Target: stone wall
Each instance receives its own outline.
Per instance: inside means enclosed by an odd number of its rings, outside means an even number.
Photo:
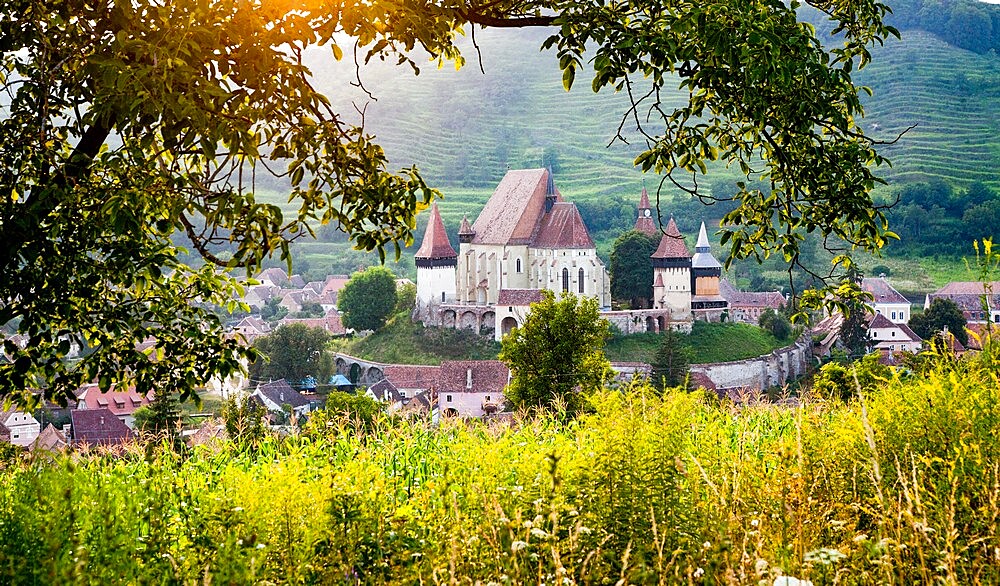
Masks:
[[[733,397],[748,389],[761,390],[776,386],[780,387],[803,376],[812,362],[812,350],[811,339],[808,334],[804,334],[792,345],[778,349],[766,355],[739,361],[709,364],[691,365],[690,369],[691,373],[702,373],[713,382],[719,394]]]

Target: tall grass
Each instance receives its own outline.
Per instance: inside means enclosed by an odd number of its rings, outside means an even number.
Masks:
[[[702,395],[676,392],[659,397],[643,386],[593,396],[593,412],[571,421],[556,415],[487,424],[446,420],[438,429],[419,422],[384,422],[374,433],[360,434],[347,423],[289,439],[270,439],[254,452],[230,444],[197,450],[182,458],[166,450],[20,460],[0,472],[0,582],[19,584],[88,583],[242,584],[246,583],[565,584],[772,583],[781,573],[823,584],[1000,583],[1000,419],[998,365],[987,355],[960,362],[931,358],[916,376],[888,378],[878,389],[848,404],[808,399],[799,407],[735,406]]]

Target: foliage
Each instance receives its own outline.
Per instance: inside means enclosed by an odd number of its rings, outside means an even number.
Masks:
[[[708,402],[700,394],[635,388],[629,393],[602,391],[592,396],[593,412],[567,422],[546,412],[505,425],[447,421],[436,429],[420,421],[377,422],[374,437],[345,426],[336,433],[263,440],[255,454],[233,444],[193,450],[186,458],[160,451],[147,458],[136,449],[119,456],[56,456],[52,462],[15,461],[0,471],[0,581],[7,583],[343,583],[409,584],[431,582],[536,584],[561,575],[565,583],[783,583],[782,575],[822,584],[999,583],[1000,571],[992,556],[1000,541],[998,482],[1000,399],[995,363],[979,356],[955,362],[940,362],[918,377],[888,376],[852,402],[805,400],[797,407]]]
[[[301,304],[301,309],[290,316],[296,318],[310,318],[321,317],[325,315],[325,311],[323,309],[321,304],[315,301],[306,301]]]
[[[651,381],[654,386],[661,390],[672,387],[682,387],[686,385],[689,362],[686,351],[683,344],[681,335],[669,327],[660,335],[661,341],[652,364]]]
[[[1000,52],[1000,9],[985,3],[966,0],[956,0],[949,2],[942,2],[938,0],[896,0],[893,4],[894,11],[890,21],[900,29],[919,29],[932,33],[953,45],[976,53],[985,54],[992,50]]]
[[[387,60],[417,68],[417,46],[438,63],[465,63],[454,41],[467,27],[553,27],[545,48],[556,47],[565,86],[570,88],[587,52],[594,69],[593,90],[628,88],[637,101],[624,115],[641,109],[654,115],[641,131],[651,144],[635,163],[675,180],[706,171],[706,161],[720,160],[771,183],[770,193],[741,185],[723,237],[735,259],[778,252],[795,261],[800,232],[814,230],[871,251],[892,237],[868,194],[878,180],[870,168],[885,162],[853,121],[863,113],[850,73],[870,60],[869,46],[896,32],[881,22],[888,8],[883,3],[848,0],[826,9],[841,42],[825,51],[811,26],[799,21],[794,4],[776,3],[733,8],[728,2],[615,4],[542,0],[481,5],[449,0],[429,5],[296,5],[238,1],[88,4],[74,0],[57,6],[36,0],[5,3],[1,20],[13,23],[3,34],[2,80],[9,99],[0,130],[0,159],[6,172],[0,179],[0,241],[8,243],[1,256],[0,325],[14,324],[31,339],[26,348],[6,347],[13,360],[0,366],[4,396],[36,387],[66,397],[83,382],[98,379],[102,388],[134,379],[141,393],[163,383],[187,396],[212,376],[234,373],[251,353],[223,336],[221,321],[193,301],[243,309],[231,297],[240,288],[215,267],[256,269],[272,253],[289,262],[289,243],[319,224],[338,224],[361,249],[379,251],[411,243],[416,215],[437,195],[413,168],[390,173],[386,156],[357,119],[334,112],[327,97],[314,89],[301,56],[312,47],[327,47],[339,61],[344,43],[357,42],[355,61]],[[289,202],[298,207],[289,215],[256,199],[258,183],[290,184]],[[678,81],[690,100],[679,108],[644,107],[667,85]],[[95,350],[78,362],[63,361],[73,343]],[[133,349],[149,337],[157,340],[153,362]],[[195,270],[177,245],[189,245],[207,265]],[[638,71],[649,87],[633,89]]]
[[[139,408],[134,415],[136,429],[145,432],[164,435],[173,438],[177,435],[178,425],[180,421],[180,410],[177,400],[168,389],[158,388],[155,392],[154,397],[150,404]]]
[[[941,180],[906,184],[898,192],[898,202],[888,214],[901,240],[894,248],[907,255],[930,255],[939,254],[960,255],[967,252],[968,243],[981,238],[994,236],[1000,217],[1000,200],[995,192],[981,182],[973,182],[965,189],[958,189]]]
[[[382,330],[371,335],[360,338],[335,340],[334,345],[337,350],[361,358],[378,362],[401,364],[422,364],[435,365],[444,360],[481,360],[496,359],[501,346],[491,338],[485,337],[470,330],[428,327],[412,322],[408,314],[398,314],[390,320]]]
[[[413,283],[406,283],[397,288],[397,300],[393,312],[394,315],[402,314],[409,316],[414,310],[416,299],[416,285]]]
[[[611,251],[609,268],[612,298],[619,300],[628,300],[633,309],[641,308],[642,300],[651,300],[653,296],[653,270],[651,256],[656,250],[658,241],[655,237],[633,230],[623,234],[615,240]]]
[[[839,333],[839,341],[847,350],[850,356],[856,358],[861,357],[869,351],[872,344],[869,334],[869,323],[871,322],[872,310],[865,299],[855,297],[844,300],[844,318]],[[863,274],[853,264],[848,272],[847,285],[859,288],[863,280]]]
[[[254,345],[259,352],[259,359],[250,366],[250,377],[260,380],[274,380],[284,378],[295,384],[310,375],[320,381],[327,381],[335,368],[327,346],[330,336],[323,328],[312,328],[300,323],[291,323],[279,327],[269,334],[255,340]]]
[[[964,346],[968,344],[968,334],[966,328],[966,320],[962,311],[953,300],[941,298],[935,298],[931,303],[930,307],[921,313],[912,315],[908,325],[919,336],[924,339],[929,339],[946,329]]]
[[[559,402],[571,413],[582,409],[586,403],[584,396],[602,387],[610,374],[610,364],[602,351],[610,334],[608,322],[600,317],[596,299],[563,293],[558,302],[551,291],[542,290],[542,300],[530,305],[530,311],[523,325],[503,338],[499,359],[505,362],[511,371],[511,380],[503,395],[514,408],[548,408]]]
[[[272,323],[276,322],[287,316],[289,314],[287,307],[281,306],[280,301],[277,297],[273,297],[267,301],[261,310],[261,318]]]
[[[270,432],[266,421],[267,411],[261,403],[245,398],[230,397],[223,402],[221,415],[225,423],[227,435],[238,448],[255,450],[263,444]]]
[[[763,329],[771,333],[775,339],[782,340],[787,340],[793,331],[792,325],[788,319],[784,314],[769,308],[762,313],[758,320],[758,325]]]
[[[306,426],[307,432],[314,434],[329,435],[331,431],[342,432],[341,427],[345,424],[351,426],[360,432],[370,432],[374,430],[382,415],[383,406],[366,395],[334,391],[327,395],[324,409],[310,412],[308,425]]]
[[[741,360],[763,355],[788,344],[788,340],[777,340],[771,333],[753,325],[733,322],[719,323],[696,321],[690,334],[681,335],[689,359],[692,364],[701,364]],[[659,334],[647,332],[611,338],[604,352],[611,361],[640,361],[652,364],[661,341]]]
[[[880,353],[874,351],[853,362],[843,363],[832,361],[822,366],[813,381],[812,391],[821,397],[829,399],[835,398],[845,402],[857,396],[859,388],[863,393],[869,393],[879,388],[892,379],[893,373],[891,368],[880,363]]]
[[[357,331],[371,330],[376,331],[382,328],[397,305],[397,292],[394,274],[385,267],[370,267],[353,275],[338,295],[338,308],[342,312],[344,325]]]

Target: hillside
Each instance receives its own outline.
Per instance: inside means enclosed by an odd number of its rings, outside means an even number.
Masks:
[[[458,72],[448,63],[441,69],[429,62],[416,77],[409,68],[375,62],[364,68],[361,79],[374,100],[350,83],[355,75],[353,63],[335,61],[328,52],[315,50],[307,55],[318,86],[329,94],[337,110],[349,114],[363,110],[366,129],[377,136],[395,166],[418,165],[427,180],[445,194],[440,208],[447,227],[453,231],[465,213],[473,220],[507,168],[553,166],[559,188],[568,199],[585,204],[582,211],[602,254],[607,255],[614,237],[629,224],[644,177],[631,164],[642,144],[625,130],[632,145],[613,140],[628,102],[625,95],[606,92],[594,94],[581,74],[573,91],[564,92],[554,54],[537,50],[545,34],[541,31],[478,31],[484,74],[471,45],[465,53],[470,62]],[[897,143],[884,147],[894,164],[882,174],[893,183],[940,178],[963,185],[977,179],[997,189],[1000,182],[1000,58],[958,49],[923,31],[904,31],[903,39],[874,50],[874,62],[857,76],[857,82],[871,86],[875,94],[865,102],[869,117],[862,123],[875,138],[888,140],[915,124]],[[347,243],[296,244],[295,257],[316,272],[345,272],[378,260],[375,256],[350,251]],[[737,179],[731,171],[712,167],[706,185],[723,191]],[[406,252],[397,272],[413,278],[412,252]],[[666,214],[693,202],[672,202],[670,189],[664,189]],[[693,223],[700,212],[710,221],[720,215],[717,209],[683,213]],[[279,187],[273,186],[272,200],[283,204]],[[667,104],[678,102],[680,93],[667,94]],[[648,187],[655,188],[658,178],[647,176]],[[682,230],[691,231],[696,227],[681,225]]]

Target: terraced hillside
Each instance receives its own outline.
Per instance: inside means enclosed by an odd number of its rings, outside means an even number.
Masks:
[[[364,68],[361,79],[376,101],[350,84],[356,73],[349,57],[338,64],[326,50],[308,55],[318,86],[327,92],[340,112],[364,111],[366,128],[378,137],[395,166],[417,165],[429,182],[443,191],[442,214],[449,229],[455,229],[464,213],[473,219],[507,168],[553,165],[560,190],[576,202],[615,202],[619,207],[632,205],[642,186],[643,177],[631,164],[642,145],[627,123],[624,128],[629,143],[612,142],[629,102],[624,94],[590,92],[588,78],[580,74],[573,92],[564,92],[554,54],[538,51],[545,33],[538,31],[489,31],[477,33],[485,74],[481,71],[471,42],[465,53],[470,62],[458,72],[448,63],[441,69],[428,62],[417,77],[407,68],[376,62]],[[904,39],[874,50],[874,62],[856,78],[875,92],[867,101],[868,118],[862,123],[872,135],[887,140],[915,124],[896,144],[883,147],[895,165],[883,173],[893,183],[938,177],[962,184],[978,179],[995,188],[1000,186],[1000,57],[963,51],[920,31],[904,31]],[[297,253],[315,269],[345,271],[378,257],[348,252],[346,244],[321,244],[301,246]],[[720,166],[710,170],[707,184],[724,188],[737,178]],[[598,235],[599,247],[606,253],[613,235]],[[407,260],[399,272],[412,275],[412,262]],[[667,98],[670,103],[684,98],[678,91]],[[647,185],[654,187],[658,178],[646,177]],[[601,219],[586,216],[589,224]]]
[[[884,151],[895,164],[884,176],[896,183],[940,178],[963,184],[977,179],[995,188],[1000,187],[1000,58],[994,55],[980,55],[954,48],[930,34],[919,31],[904,31],[903,41],[893,41],[874,53],[873,64],[858,76],[858,81],[872,88],[876,94],[867,101],[865,127],[872,136],[887,140],[915,124],[896,144],[885,147]]]

